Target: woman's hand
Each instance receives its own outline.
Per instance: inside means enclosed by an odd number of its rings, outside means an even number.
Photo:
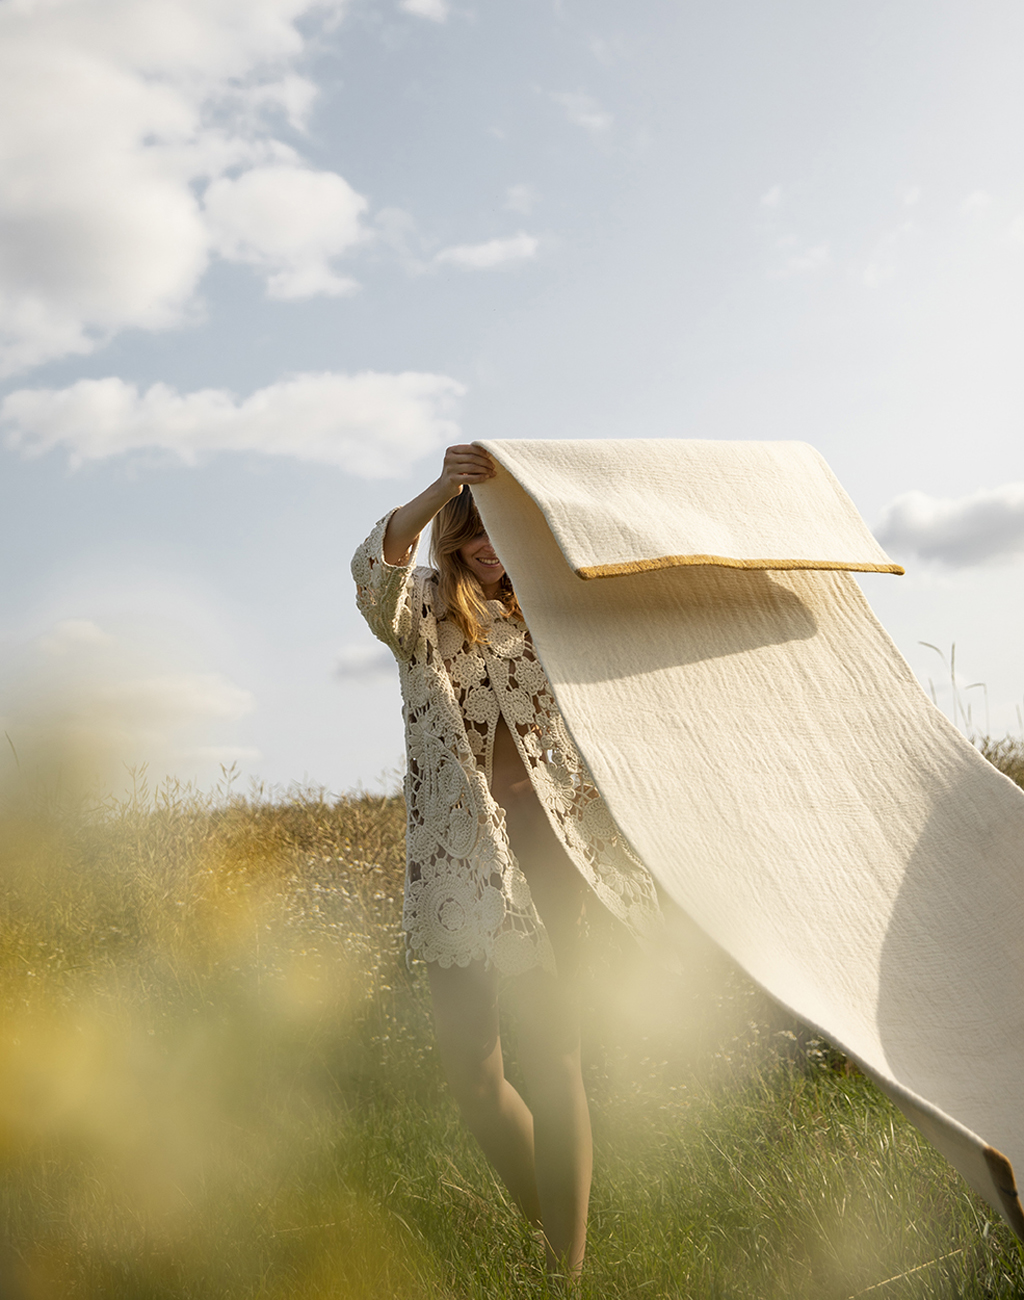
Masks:
[[[483,450],[468,444],[459,444],[446,449],[440,476],[425,491],[394,513],[389,522],[384,541],[384,560],[390,564],[400,564],[404,562],[423,529],[447,502],[462,492],[465,485],[483,482],[495,475],[496,471],[492,458]]]
[[[462,491],[463,485],[482,482],[494,476],[496,472],[492,458],[482,449],[465,443],[446,448],[441,475],[438,480],[438,484],[449,490],[445,502]]]

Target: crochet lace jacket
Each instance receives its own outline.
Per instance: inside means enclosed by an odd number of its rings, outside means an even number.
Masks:
[[[564,724],[524,622],[490,601],[489,641],[484,645],[469,646],[456,624],[436,612],[437,574],[432,568],[414,567],[414,553],[400,566],[383,559],[383,540],[390,513],[358,549],[352,563],[359,608],[375,635],[391,649],[399,663],[406,737],[407,865],[403,923],[410,952],[446,967],[479,959],[510,976],[538,966],[554,970],[553,949],[532,900],[529,885],[510,848],[502,810],[489,793],[495,728],[503,715],[542,806],[568,854],[600,901],[639,938],[653,934],[662,919],[651,877],[616,828]]]

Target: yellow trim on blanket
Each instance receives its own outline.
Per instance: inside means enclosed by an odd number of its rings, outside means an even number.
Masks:
[[[648,560],[630,561],[614,564],[581,567],[575,570],[577,575],[585,580],[639,573],[669,567],[694,566],[711,566],[763,570],[783,570],[806,569],[889,573],[903,576],[905,569],[897,564],[884,564],[796,559],[783,560],[771,559],[741,559],[711,555],[674,555]]]
[[[990,1175],[1001,1199],[1006,1216],[1018,1237],[1024,1240],[1024,1217],[1011,1163],[1008,1158],[994,1147],[986,1146],[983,1153]]]

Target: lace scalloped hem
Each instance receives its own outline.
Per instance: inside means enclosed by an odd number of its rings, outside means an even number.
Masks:
[[[557,974],[554,952],[546,932],[539,930],[533,934],[511,929],[505,930],[468,952],[441,947],[413,929],[406,929],[405,935],[407,968],[411,969],[413,961],[436,962],[443,970],[454,966],[465,968],[474,961],[483,961],[485,969],[495,969],[501,976],[512,977],[524,974],[537,967],[551,974]]]

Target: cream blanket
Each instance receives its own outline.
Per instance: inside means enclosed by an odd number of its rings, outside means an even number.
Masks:
[[[1024,1161],[1024,1113],[1018,1093],[1024,1069],[1024,793],[989,765],[929,701],[846,570],[895,571],[816,452],[800,443],[625,441],[481,441],[500,466],[498,476],[473,490],[490,537],[509,572],[565,720],[618,824],[665,891],[773,997],[854,1057],[980,1194],[1024,1237],[1024,1220],[1010,1162]]]

